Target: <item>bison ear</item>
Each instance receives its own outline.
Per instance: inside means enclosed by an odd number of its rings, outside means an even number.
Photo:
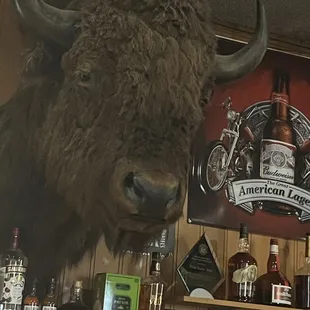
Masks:
[[[68,10],[64,10],[56,8],[47,4],[41,0],[13,0],[12,2],[15,9],[23,21],[27,25],[44,38],[54,42],[66,48],[70,48],[74,39],[76,30],[79,24],[80,16],[79,12]]]
[[[213,76],[217,85],[226,84],[239,79],[245,76],[256,69],[256,68],[261,62],[266,52],[268,45],[268,24],[264,5],[262,0],[256,0],[257,6],[257,21],[254,35],[248,44],[232,55],[216,55],[215,62],[215,66],[213,72]]]

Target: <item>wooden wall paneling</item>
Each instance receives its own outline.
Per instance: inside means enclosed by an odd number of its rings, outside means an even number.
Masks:
[[[126,253],[120,257],[120,273],[128,275],[135,275],[140,277],[143,278],[148,274],[147,269],[147,263],[149,256],[140,254],[136,254]]]
[[[258,266],[258,277],[266,272],[266,267],[267,261],[269,254],[269,249],[270,237],[268,236],[263,236],[255,234],[252,234],[251,241],[251,245],[250,250],[252,255],[256,258]]]
[[[295,241],[295,265],[294,263],[295,271],[296,271],[300,268],[305,264],[305,241]]]
[[[186,196],[184,211],[184,216],[179,220],[178,225],[178,233],[177,237],[178,239],[176,253],[176,264],[175,268],[176,268],[193,246],[198,240],[201,235],[201,230],[199,225],[191,225],[187,223],[187,198]],[[174,296],[184,296],[184,294],[187,294],[186,290],[178,274],[176,274],[176,283],[174,292]]]
[[[292,285],[293,285],[294,271],[295,251],[295,241],[293,240],[279,239],[278,238],[279,244],[280,265],[281,270],[287,277],[291,284]]]
[[[65,268],[63,277],[62,288],[62,295],[61,300],[63,304],[68,301],[70,294],[70,290],[74,281],[77,280],[83,280],[83,288],[88,290],[93,288],[92,287],[93,274],[94,266],[93,268],[95,257],[95,250],[85,254],[81,262],[77,266],[69,267]]]
[[[101,238],[96,249],[94,266],[93,273],[93,279],[97,273],[120,273],[121,267],[120,265],[121,261],[119,255],[115,257],[109,252],[105,244],[105,242],[104,238]]]

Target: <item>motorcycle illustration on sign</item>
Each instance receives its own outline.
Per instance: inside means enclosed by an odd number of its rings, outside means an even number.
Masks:
[[[306,116],[293,106],[288,109],[288,117],[296,138],[295,142],[297,151],[296,158],[292,163],[287,151],[280,152],[282,146],[272,149],[269,145],[262,147],[262,141],[264,129],[271,113],[271,100],[261,101],[250,106],[240,113],[232,109],[232,101],[229,96],[221,105],[226,112],[227,128],[223,129],[219,139],[211,141],[206,147],[203,158],[198,162],[197,175],[201,190],[206,194],[217,194],[223,187],[228,201],[253,215],[257,209],[281,215],[296,216],[301,222],[310,221],[310,123]],[[285,174],[281,173],[285,164],[294,166],[295,183],[285,182]],[[275,168],[270,177],[261,177],[260,173],[263,159],[266,163],[271,161]],[[270,150],[267,157],[266,148]],[[287,144],[283,142],[284,149]],[[278,178],[281,174],[283,178]]]

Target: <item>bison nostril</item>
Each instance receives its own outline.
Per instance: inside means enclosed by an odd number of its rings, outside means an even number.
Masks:
[[[175,201],[176,201],[178,196],[180,196],[180,188],[178,180],[174,176],[156,172],[148,173],[139,174],[129,173],[125,180],[124,184],[125,188],[125,192],[127,196],[132,202],[138,206],[140,210],[148,213],[152,212],[159,211],[159,209],[164,210]]]
[[[133,173],[129,173],[127,177],[125,179],[125,183],[124,183],[127,196],[133,200],[134,200],[137,202],[142,202],[143,200],[143,192],[136,183],[135,178]]]

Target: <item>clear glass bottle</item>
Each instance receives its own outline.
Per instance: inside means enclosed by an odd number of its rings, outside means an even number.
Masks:
[[[54,278],[52,278],[48,288],[48,291],[43,300],[42,305],[42,310],[55,310],[57,309],[56,300],[56,296],[55,292],[56,286],[56,279]]]
[[[24,300],[24,310],[39,310],[39,300],[37,296],[37,285],[38,279],[36,278],[34,278],[32,282],[31,292],[29,295],[28,294]]]
[[[303,267],[296,271],[295,276],[294,274],[295,302],[295,307],[301,309],[310,309],[310,233],[306,233],[305,254],[305,263]]]
[[[139,301],[139,310],[164,310],[164,294],[167,287],[167,283],[162,279],[161,274],[161,254],[157,252],[153,252],[151,255],[151,263],[150,272],[148,276],[141,281],[141,285]]]
[[[291,285],[289,281],[286,277],[280,270],[280,262],[278,246],[278,239],[270,239],[270,252],[269,257],[267,263],[267,272],[258,278],[255,284],[255,302],[259,304],[263,304],[275,306],[286,307],[291,307],[292,301],[292,295]]]
[[[248,227],[243,223],[241,223],[240,228],[238,249],[237,253],[232,256],[228,261],[228,275],[227,284],[228,300],[238,301],[245,302],[253,302],[254,294],[254,283],[257,278],[257,261],[249,252],[250,247],[248,239]]]
[[[89,308],[84,304],[82,296],[83,284],[83,282],[81,281],[75,281],[71,289],[70,300],[66,303],[62,305],[57,309],[62,310],[89,310]]]
[[[0,292],[1,296],[0,301],[0,308],[3,310],[7,309],[14,310],[20,310],[21,308],[25,283],[25,276],[28,264],[28,260],[24,253],[19,249],[18,241],[19,239],[19,229],[14,227],[13,232],[13,239],[11,245],[11,247],[0,255]]]

